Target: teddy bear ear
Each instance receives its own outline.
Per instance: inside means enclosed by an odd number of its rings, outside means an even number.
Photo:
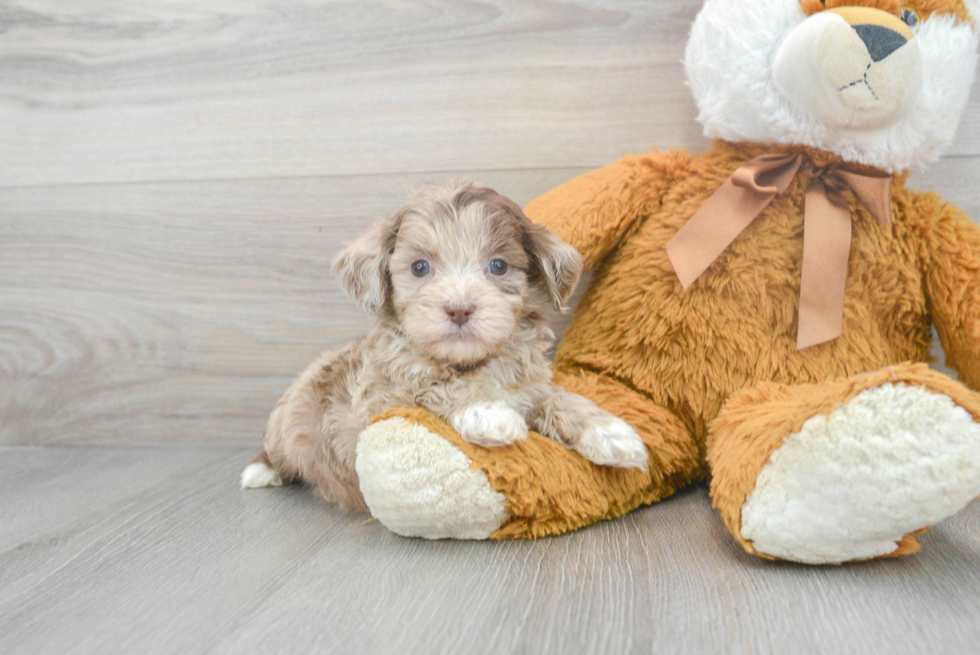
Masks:
[[[365,234],[349,244],[337,257],[334,263],[334,271],[344,292],[370,314],[377,314],[383,308],[388,295],[389,280],[388,267],[388,259],[393,249],[396,232],[397,215],[392,214],[374,223]]]
[[[562,314],[568,310],[568,303],[574,292],[583,271],[583,258],[575,248],[567,244],[556,235],[548,230],[543,225],[535,224],[523,216],[522,226],[525,249],[529,256],[536,273],[548,294],[553,305]]]

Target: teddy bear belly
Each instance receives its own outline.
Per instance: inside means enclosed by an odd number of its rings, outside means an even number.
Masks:
[[[834,341],[800,351],[796,349],[798,298],[798,284],[784,283],[727,284],[723,293],[708,292],[719,280],[701,280],[685,292],[673,284],[676,278],[638,283],[634,276],[609,271],[597,277],[593,288],[583,300],[559,348],[556,360],[559,367],[578,366],[608,375],[650,397],[653,401],[675,412],[703,438],[703,432],[732,392],[767,381],[786,383],[817,382],[857,374],[908,361],[928,361],[931,330],[921,292],[895,299],[895,289],[879,290],[849,281],[842,335]],[[729,267],[739,268],[738,262],[730,262]]]

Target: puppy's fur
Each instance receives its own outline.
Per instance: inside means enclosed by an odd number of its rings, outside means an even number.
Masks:
[[[545,354],[554,338],[544,311],[549,303],[564,312],[583,269],[579,253],[541,226],[531,223],[516,204],[486,187],[459,180],[444,187],[427,187],[397,212],[381,220],[340,254],[334,267],[346,293],[376,318],[368,335],[337,352],[324,353],[289,389],[272,412],[264,440],[264,450],[242,474],[242,487],[275,486],[302,478],[322,496],[346,509],[366,510],[354,466],[357,438],[373,416],[395,406],[421,406],[444,418],[468,441],[485,446],[506,445],[527,437],[528,426],[574,449],[597,464],[645,468],[648,454],[634,429],[586,399],[551,385],[551,369]]]

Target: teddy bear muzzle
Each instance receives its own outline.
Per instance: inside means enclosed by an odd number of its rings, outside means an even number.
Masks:
[[[791,31],[776,54],[773,73],[776,85],[785,98],[828,127],[857,129],[887,127],[904,117],[921,90],[922,74],[919,48],[915,33],[908,23],[894,14],[867,7],[841,7],[816,13]]]

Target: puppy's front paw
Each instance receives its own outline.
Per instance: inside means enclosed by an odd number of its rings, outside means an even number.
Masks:
[[[622,468],[638,468],[646,470],[648,466],[648,454],[645,446],[636,431],[621,419],[613,418],[611,420],[589,427],[582,435],[573,448],[584,457],[594,463]]]
[[[452,422],[454,427],[466,441],[482,446],[489,447],[508,445],[527,438],[528,428],[523,417],[501,401],[489,403],[480,403],[469,406],[455,417]]]

